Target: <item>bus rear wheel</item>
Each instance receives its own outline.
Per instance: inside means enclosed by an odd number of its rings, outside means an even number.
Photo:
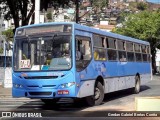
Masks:
[[[99,105],[103,102],[104,96],[104,90],[102,84],[99,82],[97,82],[95,86],[94,93],[94,94],[95,95],[86,97],[86,101],[89,106]]]
[[[140,78],[141,77],[137,76],[135,78],[135,84],[134,93],[137,94],[140,92]]]

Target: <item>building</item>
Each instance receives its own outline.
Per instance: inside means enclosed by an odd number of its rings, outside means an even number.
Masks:
[[[157,48],[156,59],[156,63],[157,71],[160,72],[160,50],[158,49]]]
[[[0,35],[3,33],[1,32],[5,30],[5,27],[3,15],[0,14]]]

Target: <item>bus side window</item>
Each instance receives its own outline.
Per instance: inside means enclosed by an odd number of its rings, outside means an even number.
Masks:
[[[120,51],[118,52],[119,54],[119,61],[123,62],[127,61],[126,56],[126,52],[124,51]]]
[[[95,49],[94,52],[94,59],[97,60],[106,60],[106,50],[101,48],[93,48]]]
[[[107,52],[108,56],[108,60],[114,61],[117,60],[118,55],[117,57],[117,51],[116,50],[108,49]]]
[[[95,49],[94,54],[94,58],[95,60],[99,60],[99,54]]]
[[[81,60],[82,58],[81,45],[81,43],[82,45],[81,40],[76,39],[76,60]]]

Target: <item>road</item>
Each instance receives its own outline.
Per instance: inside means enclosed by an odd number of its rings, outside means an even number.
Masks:
[[[135,99],[136,97],[149,96],[160,96],[160,76],[154,76],[152,81],[149,82],[145,85],[141,86],[141,90],[139,94],[134,94],[132,93],[132,89],[129,89],[112,93],[106,94],[105,97],[103,104],[98,106],[90,107],[86,106],[83,102],[76,104],[76,105],[71,102],[74,102],[70,99],[64,99],[60,100],[57,106],[59,107],[55,107],[46,105],[38,99],[18,98],[13,98],[10,96],[2,98],[0,98],[0,111],[4,111],[21,112],[39,112],[45,115],[58,116],[71,116],[80,112],[85,116],[85,115],[90,113],[94,113],[98,111],[135,111]]]

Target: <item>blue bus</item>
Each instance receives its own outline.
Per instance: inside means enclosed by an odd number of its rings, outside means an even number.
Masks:
[[[30,25],[17,28],[15,35],[14,41],[13,58],[13,71],[12,78],[13,82],[12,93],[13,97],[23,97],[40,99],[46,103],[55,103],[61,98],[85,98],[88,105],[97,105],[101,104],[104,98],[104,94],[112,92],[130,88],[134,88],[134,92],[137,93],[140,91],[140,86],[150,80],[151,80],[152,74],[151,75],[150,45],[148,42],[128,37],[113,33],[100,30],[85,26],[70,22],[56,22],[54,23],[49,23]]]

